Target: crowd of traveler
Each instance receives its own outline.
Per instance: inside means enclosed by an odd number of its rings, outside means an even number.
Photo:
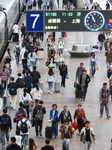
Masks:
[[[48,110],[44,105],[44,101],[42,101],[42,96],[44,93],[44,86],[43,82],[40,82],[41,74],[39,70],[38,58],[43,59],[42,52],[42,43],[44,40],[44,33],[39,32],[35,33],[26,33],[26,27],[23,22],[20,29],[21,31],[21,45],[19,40],[20,38],[18,34],[19,32],[19,27],[16,22],[13,28],[13,41],[16,42],[15,46],[13,51],[15,58],[12,57],[12,51],[8,48],[4,56],[4,63],[0,73],[1,82],[0,87],[0,97],[5,101],[4,104],[3,113],[0,117],[0,123],[1,135],[3,147],[7,150],[37,150],[38,146],[35,142],[29,133],[31,128],[35,127],[35,135],[38,139],[43,136],[43,132],[44,116]],[[91,121],[87,119],[86,113],[81,103],[77,104],[77,108],[74,112],[74,116],[72,116],[71,112],[66,105],[63,106],[63,110],[59,112],[57,104],[53,102],[51,110],[49,112],[49,118],[48,125],[45,129],[45,146],[42,147],[41,150],[54,150],[54,147],[50,145],[50,139],[54,138],[55,139],[59,138],[58,132],[61,132],[60,136],[62,140],[62,150],[69,150],[69,145],[72,138],[76,130],[78,129],[80,138],[80,140],[84,145],[84,150],[89,150],[92,143],[95,143],[95,134],[94,130],[90,125]],[[64,39],[66,32],[62,32],[57,41],[55,37],[57,33],[53,32],[48,35],[46,43],[47,47],[46,51],[47,53],[47,59],[45,64],[48,69],[45,77],[48,84],[48,92],[51,96],[53,93],[53,84],[56,84],[55,88],[55,92],[60,92],[60,84],[62,89],[66,87],[66,79],[69,79],[68,70],[68,66],[65,61],[64,54],[63,56],[65,47]],[[112,38],[111,33],[105,33],[101,32],[98,36],[99,49],[101,53],[104,46],[105,52],[107,67],[107,76],[109,80],[109,84],[104,82],[102,87],[99,93],[100,111],[100,117],[103,117],[104,106],[106,111],[107,119],[111,118],[109,111],[109,98],[111,94],[111,102],[112,100]],[[98,70],[98,60],[96,54],[93,52],[88,60],[88,69],[85,67],[83,62],[81,62],[76,71],[76,76],[74,85],[76,89],[75,93],[77,98],[81,99],[82,101],[86,101],[87,90],[91,81],[91,78],[95,77],[96,70]],[[23,0],[23,11],[30,10],[38,4],[38,10],[41,10],[43,6],[43,10],[52,10],[54,6],[54,0],[37,0]],[[16,61],[17,67],[21,67],[23,71],[19,71],[16,77],[12,75],[13,70],[11,69],[12,61]],[[76,8],[73,1],[64,1],[63,2],[65,9],[70,10],[75,10]],[[10,132],[13,128],[14,124],[16,126],[15,135],[10,138]],[[91,9],[94,10],[101,10],[99,4],[95,3]],[[61,83],[57,84],[56,77],[56,72],[60,75],[61,79]],[[9,109],[15,113],[13,117],[9,115],[8,111]],[[107,0],[106,5],[106,9],[111,9]],[[59,6],[59,1],[56,1],[55,4]],[[13,121],[15,124],[12,123],[12,119]]]

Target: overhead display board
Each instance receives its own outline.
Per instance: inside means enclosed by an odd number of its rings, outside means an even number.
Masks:
[[[27,31],[29,32],[32,31],[34,32],[39,31],[52,31],[53,32],[58,31],[76,31],[74,32],[81,31],[89,32],[108,31],[112,31],[112,11],[110,10],[105,10],[99,11],[95,10],[87,11],[61,11],[57,10],[59,11],[27,11],[26,16]]]

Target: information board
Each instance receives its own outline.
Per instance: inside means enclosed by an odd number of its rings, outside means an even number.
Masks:
[[[110,10],[105,10],[99,11],[95,10],[87,11],[63,11],[57,10],[59,11],[27,11],[27,31],[53,31],[51,32],[60,31],[87,31],[91,32],[104,31],[112,31],[112,11]],[[35,15],[33,18],[32,15],[32,14]],[[38,15],[38,16],[36,19],[36,15]],[[35,23],[35,27],[33,26]]]

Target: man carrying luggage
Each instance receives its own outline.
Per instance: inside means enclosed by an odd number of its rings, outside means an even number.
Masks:
[[[9,83],[7,88],[8,88],[10,96],[11,104],[11,109],[15,110],[16,108],[17,92],[17,87],[18,89],[17,84],[14,80],[14,77],[11,77],[11,82]]]
[[[90,79],[89,75],[88,75],[86,70],[83,70],[83,73],[80,77],[80,83],[82,94],[82,98],[84,102],[86,97],[88,85],[91,80]]]
[[[100,116],[102,117],[103,116],[103,112],[104,108],[105,107],[107,118],[108,119],[112,118],[111,117],[109,113],[109,100],[110,92],[108,88],[106,87],[108,86],[107,83],[103,83],[103,87],[100,91],[99,97],[100,105]]]
[[[33,119],[35,123],[35,129],[37,138],[39,134],[41,137],[42,135],[42,125],[44,117],[44,114],[46,114],[46,110],[44,106],[43,108],[43,101],[39,101],[39,104],[34,108],[33,113]]]
[[[76,75],[76,81],[78,78],[78,82],[80,85],[80,77],[83,73],[83,70],[85,70],[84,65],[83,63],[80,63],[80,67],[77,68]]]
[[[5,137],[6,135],[7,143],[8,145],[9,143],[9,131],[13,130],[12,129],[12,125],[10,116],[7,114],[7,110],[5,107],[3,110],[3,115],[0,116],[1,132],[1,135],[3,147],[5,147]]]

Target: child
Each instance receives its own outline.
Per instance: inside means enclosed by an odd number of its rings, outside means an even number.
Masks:
[[[15,135],[16,140],[16,144],[17,144],[21,147],[22,136],[21,138],[20,134],[20,130],[16,130],[16,137]]]

